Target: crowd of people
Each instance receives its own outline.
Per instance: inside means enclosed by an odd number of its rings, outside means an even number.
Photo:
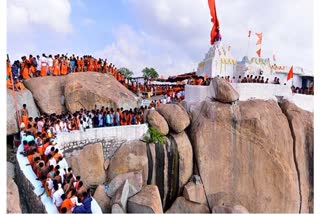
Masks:
[[[22,154],[27,157],[31,166],[37,177],[42,183],[45,190],[39,197],[46,193],[53,201],[60,213],[91,213],[91,202],[92,200],[90,191],[86,188],[80,176],[75,176],[71,167],[67,167],[66,163],[62,154],[54,142],[57,134],[74,130],[85,130],[89,128],[95,128],[117,126],[131,125],[144,123],[144,112],[147,107],[144,107],[127,110],[120,108],[114,109],[106,107],[96,108],[90,111],[83,109],[72,114],[69,112],[58,115],[54,114],[49,115],[45,114],[35,118],[29,117],[29,112],[25,103],[21,111],[21,120],[20,127],[23,131],[24,135],[21,141],[24,147]],[[162,101],[152,101],[148,108],[151,109],[157,108],[162,105]]]
[[[39,128],[35,122],[30,124],[31,126],[35,125],[37,129],[36,133],[30,130],[26,130],[22,139],[23,146],[23,150],[21,153],[29,159],[29,163],[37,177],[37,180],[41,181],[44,192],[38,196],[40,198],[45,193],[52,198],[52,201],[60,213],[92,213],[91,204],[92,199],[90,190],[86,188],[80,176],[76,176],[73,172],[72,167],[68,167],[62,154],[51,136],[46,132],[44,128]]]
[[[291,87],[292,92],[295,93],[303,94],[308,95],[314,95],[314,86],[313,83],[311,87],[295,87],[294,85],[292,86]]]
[[[114,76],[119,82],[125,85],[125,77],[122,73],[118,72],[114,64],[107,62],[107,59],[97,59],[89,55],[85,55],[81,57],[73,55],[69,57],[69,56],[62,54],[63,55],[58,54],[54,56],[50,55],[42,54],[41,58],[38,54],[35,58],[32,54],[28,58],[25,56],[21,57],[21,61],[17,60],[12,64],[8,58],[7,61],[7,88],[17,90],[23,90],[24,88],[22,81],[31,78],[49,76],[57,76],[66,75],[70,73],[77,72],[87,72],[91,71],[96,72],[107,73],[107,72]]]
[[[95,128],[116,126],[135,125],[144,124],[144,111],[149,107],[142,107],[133,109],[125,110],[122,107],[115,109],[107,107],[96,108],[92,110],[81,109],[81,110],[74,113],[69,112],[63,113],[59,115],[54,113],[50,115],[44,114],[39,117],[34,118],[28,116],[28,111],[24,103],[21,113],[21,119],[20,128],[33,134],[35,134],[43,130],[51,137],[54,137],[58,134],[62,132],[68,132],[76,130],[80,130],[85,131],[86,129]],[[161,106],[161,100],[160,102],[157,106]],[[151,105],[149,109],[155,106]]]

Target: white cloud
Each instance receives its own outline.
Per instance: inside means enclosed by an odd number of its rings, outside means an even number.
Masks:
[[[69,0],[31,0],[27,1],[15,0],[11,0],[7,2],[7,29],[9,33],[19,34],[20,33],[26,33],[24,34],[34,33],[35,26],[46,26],[49,30],[59,34],[64,33],[69,33],[73,31],[72,26],[69,19],[71,11],[71,6]]]
[[[134,31],[129,25],[123,25],[113,31],[115,40],[112,44],[108,45],[102,50],[97,51],[93,54],[98,57],[107,58],[109,63],[112,63],[119,67],[126,67],[133,71],[136,76],[141,76],[141,70],[145,67],[153,67],[162,75],[174,75],[178,73],[183,73],[192,71],[193,66],[196,62],[191,59],[184,51],[179,49],[174,43],[150,35],[144,32],[140,32]]]
[[[83,25],[87,27],[91,27],[96,24],[96,21],[90,18],[84,18],[83,21]]]
[[[221,0],[216,1],[221,28],[222,38],[226,45],[231,45],[234,55],[237,59],[241,59],[245,55],[247,47],[247,39],[248,29],[257,32],[263,32],[264,36],[263,40],[262,53],[263,57],[271,57],[274,49],[280,64],[299,65],[308,68],[312,68],[313,41],[313,1],[309,0],[271,0],[267,1],[259,0]],[[185,49],[187,53],[191,56],[193,60],[200,61],[209,47],[209,36],[212,25],[208,7],[207,0],[196,1],[192,0],[159,0],[156,5],[153,1],[145,0],[128,0],[129,6],[133,15],[137,17],[140,27],[150,34],[158,36],[175,44],[181,49]],[[250,55],[255,57],[255,43],[256,37],[252,37]],[[170,56],[179,62],[180,55]]]

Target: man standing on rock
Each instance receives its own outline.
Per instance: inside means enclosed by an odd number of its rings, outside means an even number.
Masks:
[[[21,119],[24,124],[25,129],[27,128],[29,116],[28,109],[26,108],[26,104],[23,104],[23,109],[21,111]]]

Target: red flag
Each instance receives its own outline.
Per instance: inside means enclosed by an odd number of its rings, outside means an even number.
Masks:
[[[248,38],[249,37],[250,39],[251,35],[251,30],[249,30]]]
[[[256,52],[259,58],[261,55],[261,48],[256,51]]]
[[[256,45],[258,45],[262,43],[262,33],[256,33],[257,37],[258,37],[258,41],[257,41]]]
[[[290,70],[287,76],[287,81],[291,79],[292,77],[293,79],[293,66],[291,66]]]
[[[211,42],[210,40],[211,45],[213,45],[215,41],[221,40],[221,36],[219,32],[220,27],[219,25],[219,21],[217,15],[215,3],[215,0],[208,0],[208,3],[210,11],[211,17],[212,17],[211,20],[213,22],[213,26],[211,32]]]
[[[273,61],[276,61],[275,54],[273,54]]]

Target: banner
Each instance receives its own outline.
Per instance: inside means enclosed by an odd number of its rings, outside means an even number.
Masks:
[[[217,15],[216,7],[215,2],[215,0],[208,0],[209,10],[210,8],[210,13],[212,18],[211,19],[211,23],[212,21],[213,25],[210,36],[211,38],[210,44],[213,45],[215,41],[220,41],[221,39],[219,22]]]

